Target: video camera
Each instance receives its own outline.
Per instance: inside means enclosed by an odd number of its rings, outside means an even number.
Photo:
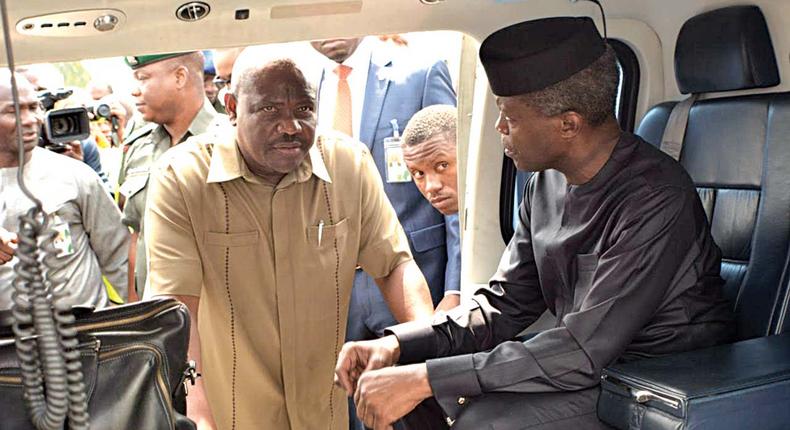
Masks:
[[[92,106],[86,107],[89,114],[93,115],[93,119],[103,118],[108,120],[112,120],[113,115],[112,114],[110,105],[103,103]]]
[[[88,109],[82,107],[59,109],[52,110],[56,102],[67,98],[73,94],[73,90],[60,89],[52,91],[46,90],[38,93],[38,98],[46,112],[42,129],[39,134],[39,145],[54,152],[62,153],[67,150],[66,142],[85,139],[90,136],[90,129],[88,113]],[[100,111],[104,106],[109,113],[109,105],[100,105],[95,111]]]

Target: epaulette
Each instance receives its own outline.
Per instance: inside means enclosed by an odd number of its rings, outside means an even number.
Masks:
[[[140,138],[148,135],[154,131],[158,126],[158,124],[151,122],[149,122],[142,127],[137,129],[128,136],[126,138],[124,141],[124,145],[130,145]]]

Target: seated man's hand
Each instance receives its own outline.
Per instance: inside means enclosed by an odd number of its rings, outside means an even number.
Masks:
[[[433,395],[428,379],[427,366],[423,363],[411,365],[394,367],[364,372],[359,379],[354,398],[358,416],[366,426],[376,430],[389,430],[394,422],[406,415],[424,400]]]
[[[397,361],[400,352],[397,337],[390,335],[375,340],[346,343],[340,351],[335,371],[335,383],[346,390],[350,398],[356,390],[357,382],[363,372],[382,368],[394,365]]]
[[[16,250],[16,245],[18,241],[17,235],[2,228],[0,228],[0,266],[10,261],[14,257]]]

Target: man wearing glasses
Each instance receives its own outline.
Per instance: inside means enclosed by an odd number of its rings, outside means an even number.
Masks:
[[[237,58],[241,52],[243,48],[230,48],[230,49],[211,50],[213,58],[215,74],[213,78],[213,82],[218,91],[218,99],[221,103],[225,104],[225,96],[229,93],[233,67]]]

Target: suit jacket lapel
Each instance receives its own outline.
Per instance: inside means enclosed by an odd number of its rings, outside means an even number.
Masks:
[[[376,131],[378,127],[385,98],[390,82],[388,70],[392,66],[392,61],[380,62],[375,61],[371,58],[365,94],[360,130],[360,140],[364,142],[371,150],[376,138]]]

